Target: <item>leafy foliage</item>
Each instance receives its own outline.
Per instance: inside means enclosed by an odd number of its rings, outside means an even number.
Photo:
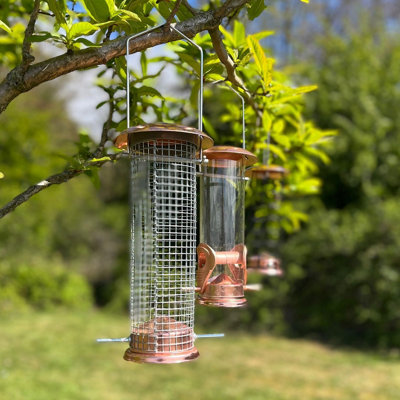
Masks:
[[[318,83],[319,90],[310,96],[309,111],[320,126],[333,127],[340,131],[334,148],[330,152],[332,163],[321,168],[320,176],[325,182],[322,192],[322,202],[313,203],[309,223],[303,231],[288,241],[284,248],[284,254],[289,266],[290,291],[288,301],[293,329],[298,334],[312,333],[332,341],[389,348],[400,346],[399,327],[399,300],[400,290],[398,248],[400,244],[398,195],[399,187],[400,155],[398,145],[400,138],[400,121],[399,117],[400,97],[398,70],[400,55],[400,41],[382,24],[379,31],[371,31],[372,20],[360,12],[358,20],[362,21],[356,31],[347,30],[344,35],[331,35],[320,41],[321,65],[308,68],[309,78]],[[298,272],[290,279],[290,269]]]

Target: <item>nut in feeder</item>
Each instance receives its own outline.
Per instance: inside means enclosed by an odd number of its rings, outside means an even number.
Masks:
[[[223,146],[216,146],[204,151],[205,161],[202,166],[202,172],[200,176],[200,243],[197,249],[198,258],[197,285],[200,304],[222,307],[240,307],[246,304],[244,293],[247,280],[246,261],[246,249],[244,235],[245,185],[246,181],[245,174],[246,168],[252,165],[256,160],[256,156],[244,148],[245,142],[245,127],[243,123],[243,148]],[[242,97],[244,112],[244,102]]]
[[[199,354],[194,345],[195,337],[194,328],[195,284],[196,262],[196,178],[197,153],[211,146],[214,140],[202,132],[202,75],[200,85],[199,120],[199,129],[172,124],[158,123],[129,128],[129,83],[127,92],[127,117],[128,129],[117,138],[116,144],[120,146],[128,145],[131,163],[132,216],[131,235],[131,296],[130,300],[131,332],[129,338],[114,341],[129,341],[130,345],[124,356],[125,360],[148,363],[175,363],[194,360]],[[171,28],[199,49],[203,60],[202,49],[171,25]],[[129,81],[129,70],[127,66],[127,76]],[[127,55],[129,47],[128,38]]]

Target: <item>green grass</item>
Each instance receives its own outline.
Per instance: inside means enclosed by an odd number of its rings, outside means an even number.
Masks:
[[[126,335],[129,324],[128,317],[114,316],[102,312],[77,313],[61,310],[57,312],[0,317],[0,400],[69,400],[73,399],[120,400],[167,400],[171,399],[206,400],[243,399],[258,400],[387,400],[400,398],[400,360],[384,358],[377,355],[351,351],[337,351],[312,342],[282,339],[265,336],[251,336],[230,334],[224,339],[200,339],[195,343],[202,355],[197,361],[178,365],[141,365],[124,361],[122,356],[127,344],[95,344],[94,339],[98,337],[120,337]]]

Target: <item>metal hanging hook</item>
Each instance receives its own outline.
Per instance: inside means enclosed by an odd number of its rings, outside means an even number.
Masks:
[[[225,82],[225,86],[231,90],[233,92],[241,99],[242,105],[242,148],[245,149],[246,134],[245,115],[245,101],[243,96],[236,90],[231,86],[227,84],[225,80],[218,80],[220,81],[211,82],[212,85],[220,84]]]
[[[198,112],[198,129],[202,132],[203,124],[202,118],[203,116],[203,94],[204,86],[203,82],[204,68],[204,58],[203,49],[197,44],[183,33],[176,28],[176,24],[169,24],[169,28],[170,28],[177,33],[184,39],[194,46],[199,50],[200,54],[200,87],[199,91]],[[161,24],[154,27],[141,32],[131,36],[127,39],[126,46],[126,72],[127,88],[126,92],[127,114],[127,128],[130,128],[130,74],[128,62],[128,58],[130,54],[129,47],[130,41],[136,38],[156,30],[162,27],[166,27],[166,24]]]

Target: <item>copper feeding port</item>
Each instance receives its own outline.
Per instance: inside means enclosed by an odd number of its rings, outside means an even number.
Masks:
[[[283,276],[283,271],[281,268],[281,263],[280,259],[268,253],[262,253],[262,254],[250,257],[249,259],[248,272],[252,272],[261,274],[269,276]]]
[[[244,296],[244,288],[247,280],[246,263],[246,249],[244,245],[239,245],[229,252],[225,251],[215,252],[211,247],[203,243],[198,246],[197,250],[199,263],[197,274],[197,284],[199,288],[199,303],[205,305],[233,308],[245,306],[247,302]],[[228,267],[229,274],[223,271],[218,274],[214,272],[218,265],[223,270]]]

